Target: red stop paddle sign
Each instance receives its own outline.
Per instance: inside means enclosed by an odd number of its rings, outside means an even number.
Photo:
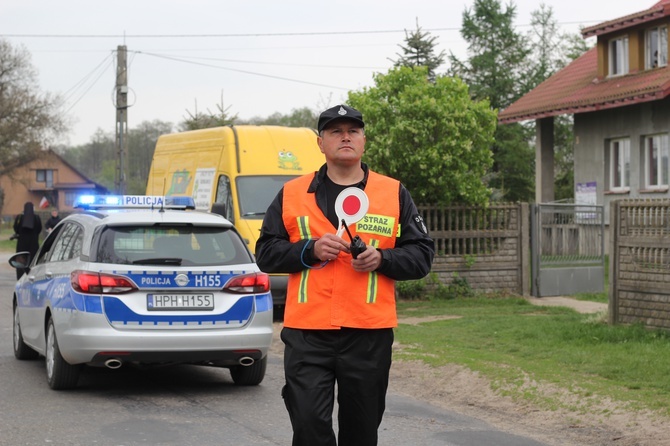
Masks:
[[[367,196],[363,190],[355,187],[348,187],[341,192],[337,197],[335,203],[335,211],[339,221],[337,235],[341,236],[345,229],[341,223],[344,219],[346,226],[358,222],[367,213],[369,206],[369,201]]]

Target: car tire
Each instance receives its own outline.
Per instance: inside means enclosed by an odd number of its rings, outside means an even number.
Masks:
[[[20,360],[32,360],[37,358],[39,354],[24,342],[20,325],[18,311],[18,307],[15,301],[13,308],[13,344],[15,357]]]
[[[56,390],[62,390],[74,388],[77,384],[82,365],[70,365],[61,355],[55,331],[54,323],[52,318],[50,318],[47,325],[46,342],[46,361],[47,381],[51,389]]]
[[[258,361],[255,361],[252,365],[246,366],[235,366],[230,368],[230,374],[235,384],[241,386],[251,386],[260,384],[263,380],[266,372],[267,364],[267,356]]]

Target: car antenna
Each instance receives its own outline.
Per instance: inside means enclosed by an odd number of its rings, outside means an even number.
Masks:
[[[166,178],[163,178],[163,191],[162,189],[163,195],[163,199],[161,202],[161,207],[159,211],[160,212],[165,212],[164,208],[165,202],[165,192]]]

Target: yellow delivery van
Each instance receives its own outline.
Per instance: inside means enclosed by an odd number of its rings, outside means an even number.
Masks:
[[[318,170],[325,160],[317,144],[317,133],[313,129],[276,126],[235,125],[161,135],[157,142],[148,179],[146,194],[154,195],[193,196],[198,210],[212,210],[213,206],[226,218],[234,224],[253,253],[259,235],[263,217],[269,205],[285,182],[298,176]],[[276,305],[282,305],[285,301],[286,275],[271,277],[272,294]]]

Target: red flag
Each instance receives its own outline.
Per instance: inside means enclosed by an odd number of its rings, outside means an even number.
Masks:
[[[49,201],[45,198],[47,197],[42,197],[42,198],[39,204],[39,208],[41,209],[45,209],[49,207]]]

